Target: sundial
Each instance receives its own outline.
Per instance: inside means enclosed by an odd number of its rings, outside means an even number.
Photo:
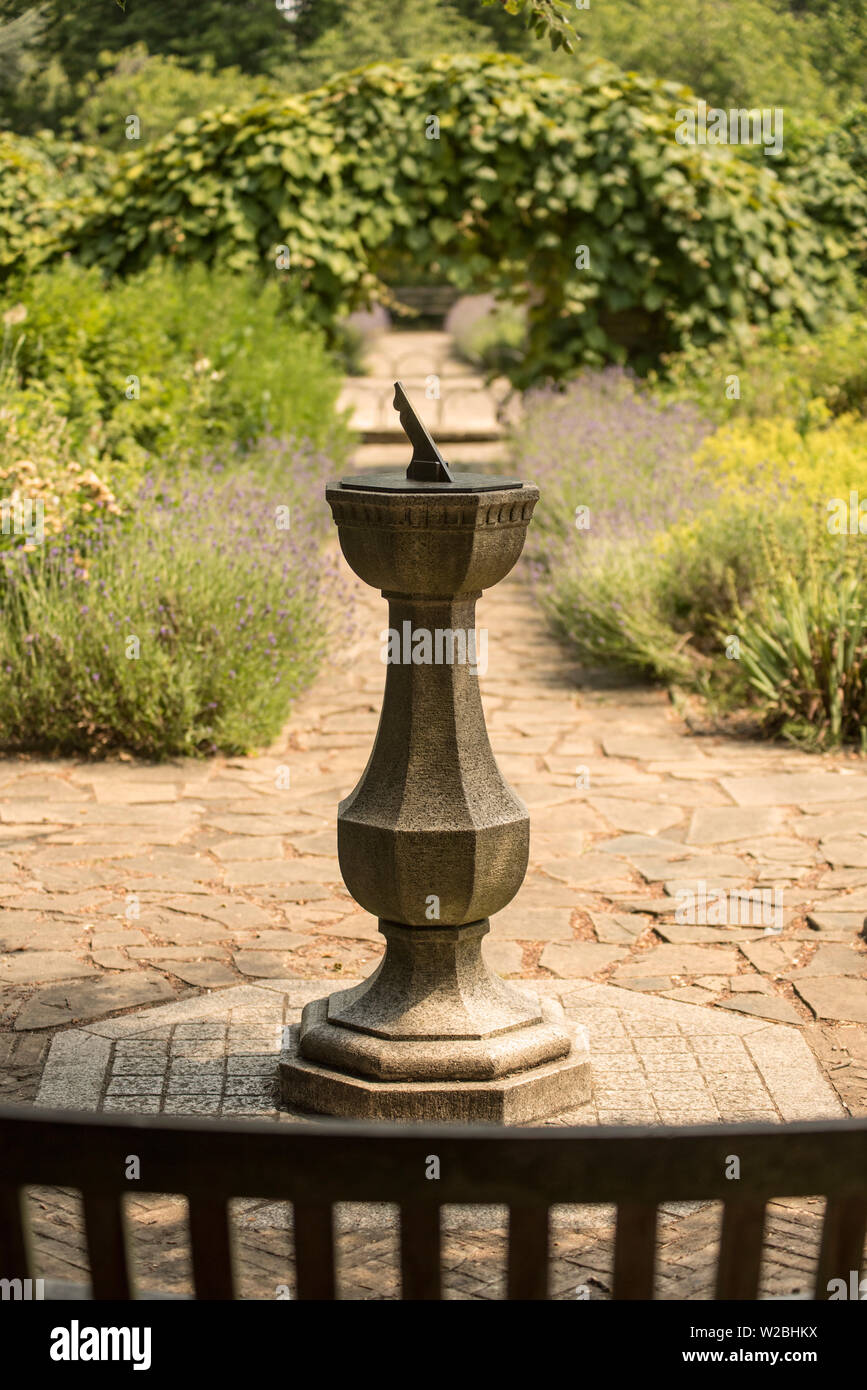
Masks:
[[[299,1029],[289,1031],[279,1067],[283,1100],[304,1111],[363,1119],[526,1122],[580,1106],[590,1095],[590,1065],[586,1029],[566,1021],[551,1005],[499,977],[482,955],[482,943],[494,918],[518,893],[529,862],[529,812],[498,769],[488,737],[480,691],[475,601],[510,573],[519,559],[540,490],[530,482],[453,469],[445,460],[398,380],[393,401],[413,451],[407,469],[359,474],[325,486],[343,555],[355,575],[388,601],[389,655],[376,740],[360,779],[337,806],[337,849],[343,883],[361,909],[377,919],[386,954],[366,980],[306,1004]],[[394,658],[393,635],[407,640]]]
[[[496,491],[521,488],[521,480],[483,473],[455,470],[447,463],[409,398],[402,382],[396,381],[393,404],[413,450],[410,462],[405,472],[398,470],[378,470],[343,478],[339,486],[360,490],[394,492],[441,492],[450,493]]]

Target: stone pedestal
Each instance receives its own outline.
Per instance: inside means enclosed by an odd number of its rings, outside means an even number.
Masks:
[[[462,491],[459,474],[445,483],[372,486],[360,479],[327,486],[344,556],[355,572],[389,599],[389,627],[395,636],[376,741],[360,782],[338,808],[338,852],[343,879],[356,902],[379,918],[387,953],[368,981],[307,1005],[280,1062],[282,1096],[291,1106],[334,1115],[389,1119],[527,1121],[582,1104],[591,1094],[586,1036],[489,971],[480,950],[492,916],[514,898],[526,873],[529,844],[529,813],[499,772],[488,740],[474,663],[475,603],[481,591],[505,577],[518,558],[539,492],[531,485],[488,480]]]

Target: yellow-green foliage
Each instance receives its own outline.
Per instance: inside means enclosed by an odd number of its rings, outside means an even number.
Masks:
[[[669,608],[701,643],[716,646],[720,623],[725,625],[733,608],[749,608],[757,592],[775,583],[778,573],[798,573],[814,549],[820,566],[850,563],[857,557],[829,528],[828,523],[864,479],[867,454],[867,421],[849,416],[818,424],[827,413],[822,405],[816,405],[817,424],[802,433],[792,420],[776,417],[764,420],[740,420],[720,428],[703,442],[693,459],[696,496],[709,499],[649,539],[651,563],[658,567],[657,584]]]
[[[714,479],[715,501],[656,540],[659,593],[689,593],[703,608],[694,627],[706,627],[716,638],[717,648],[737,657],[718,668],[736,698],[757,704],[765,728],[817,747],[857,740],[864,747],[867,704],[867,500],[861,505],[867,474],[867,420],[845,415],[829,421],[825,402],[812,402],[813,425],[800,430],[791,419],[742,420],[723,427],[701,445],[695,460],[698,473]]]
[[[850,414],[832,417],[826,399],[813,400],[802,422],[786,416],[735,420],[706,434],[690,407],[662,404],[610,372],[577,379],[566,393],[540,393],[529,402],[529,420],[515,436],[516,466],[542,484],[541,544],[530,541],[530,554],[540,567],[542,597],[549,614],[586,662],[622,666],[702,691],[719,703],[753,706],[767,730],[819,746],[861,740],[867,709],[867,499],[861,504],[859,484],[866,489],[867,419]],[[575,502],[588,508],[589,526],[576,531]]]
[[[811,425],[802,432],[791,419],[776,417],[751,421],[737,421],[722,427],[705,441],[696,455],[696,467],[712,481],[719,494],[715,508],[730,506],[755,508],[764,522],[775,509],[800,516],[805,525],[819,516],[826,521],[833,499],[848,499],[850,491],[867,483],[867,420],[847,414],[831,420],[824,400],[810,402]]]

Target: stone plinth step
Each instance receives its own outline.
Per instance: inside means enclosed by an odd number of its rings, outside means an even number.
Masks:
[[[583,1106],[591,1099],[591,1068],[587,1030],[579,1025],[571,1025],[572,1049],[564,1059],[522,1072],[486,1081],[458,1081],[430,1082],[378,1081],[351,1075],[304,1059],[299,1052],[300,1027],[287,1027],[279,1064],[281,1095],[286,1104],[298,1110],[346,1118],[411,1121],[517,1124],[526,1123]]]

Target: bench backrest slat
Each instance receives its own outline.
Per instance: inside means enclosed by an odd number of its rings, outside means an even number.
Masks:
[[[192,1194],[189,1199],[189,1225],[194,1286],[196,1298],[200,1300],[231,1300],[234,1296],[232,1245],[228,1214],[228,1202],[224,1199],[202,1198]]]
[[[85,1189],[82,1195],[86,1238],[90,1268],[92,1272],[93,1298],[128,1301],[134,1296],[130,1271],[122,1197],[113,1193],[98,1193]]]
[[[509,1210],[509,1236],[507,1278],[507,1297],[511,1300],[536,1300],[548,1298],[549,1210],[544,1206],[524,1206],[512,1205]]]
[[[32,1277],[33,1264],[29,1228],[25,1203],[25,1193],[21,1187],[8,1185],[0,1187],[0,1271],[0,1277],[28,1279]],[[2,1156],[0,1156],[0,1171],[2,1171]]]
[[[336,1281],[333,1220],[333,1207],[329,1204],[315,1203],[304,1204],[296,1203],[293,1208],[297,1298],[307,1300],[334,1300],[336,1296]]]
[[[850,1271],[860,1271],[867,1227],[867,1197],[848,1195],[829,1199],[826,1206],[814,1296],[818,1299],[827,1299],[829,1295],[828,1285],[832,1280],[842,1278],[848,1289]]]
[[[653,1299],[656,1238],[657,1212],[656,1204],[626,1200],[619,1203],[617,1209],[614,1252],[613,1297],[617,1299]]]
[[[400,1206],[400,1258],[402,1299],[407,1300],[440,1300],[442,1296],[441,1283],[441,1223],[439,1206],[426,1203],[405,1203]]]
[[[754,1300],[757,1296],[760,1278],[766,1207],[765,1202],[739,1198],[733,1198],[724,1204],[717,1269],[716,1296],[717,1300]]]

